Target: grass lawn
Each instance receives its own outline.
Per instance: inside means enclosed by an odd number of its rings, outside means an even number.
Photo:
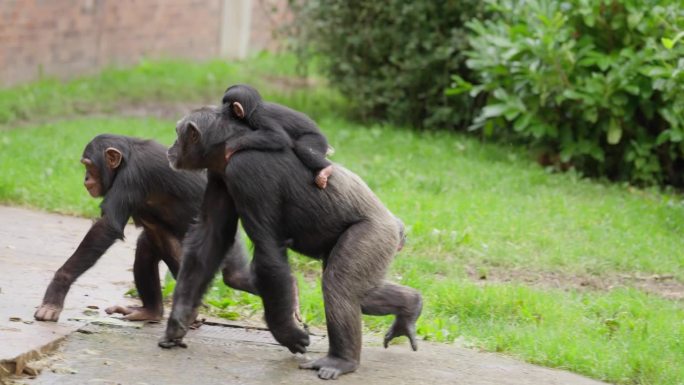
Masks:
[[[304,89],[278,86],[268,79],[288,79],[292,62],[261,58],[244,65],[215,62],[200,64],[151,62],[129,70],[109,70],[99,76],[66,83],[48,81],[0,92],[0,121],[6,124],[0,132],[0,202],[86,216],[98,216],[98,201],[91,199],[82,186],[83,168],[78,161],[84,145],[96,134],[107,132],[153,138],[170,145],[174,137],[174,119],[130,118],[117,116],[117,104],[219,99],[224,88],[234,82],[252,82],[261,88],[266,96],[313,114],[337,151],[331,159],[358,173],[407,226],[409,241],[392,266],[390,279],[422,290],[426,306],[419,323],[419,334],[427,340],[452,341],[508,354],[539,364],[567,369],[599,379],[626,384],[684,384],[684,252],[684,202],[681,195],[588,181],[573,174],[551,174],[530,161],[524,149],[482,143],[461,134],[421,132],[389,126],[361,126],[340,117],[343,105],[335,93],[321,86]],[[324,321],[319,281],[320,263],[300,256],[291,257],[299,279],[303,315],[310,324],[321,326]],[[215,285],[206,299],[226,318],[261,313],[259,299]],[[383,332],[391,322],[390,318],[365,317],[365,326],[371,332]],[[84,111],[110,114],[106,116],[84,115]]]

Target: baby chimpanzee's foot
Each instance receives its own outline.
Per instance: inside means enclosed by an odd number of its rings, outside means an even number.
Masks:
[[[132,321],[142,321],[157,322],[162,319],[162,310],[154,310],[143,307],[127,307],[117,305],[105,308],[105,312],[110,315],[116,313],[124,315],[124,319]]]
[[[337,379],[340,375],[355,371],[358,367],[358,363],[340,358],[328,356],[301,364],[299,365],[300,369],[311,369],[318,370],[318,377],[325,380],[332,379]]]
[[[315,178],[315,182],[318,187],[322,189],[326,188],[328,178],[332,173],[333,166],[331,165],[326,167],[319,171],[319,172]]]
[[[416,322],[422,311],[422,300],[419,294],[417,295],[413,306],[410,311],[409,315],[398,315],[389,330],[385,335],[383,344],[386,349],[390,341],[395,337],[404,336],[408,337],[413,351],[417,351],[416,330]]]

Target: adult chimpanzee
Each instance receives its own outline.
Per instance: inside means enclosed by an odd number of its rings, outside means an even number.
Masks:
[[[314,181],[319,188],[326,188],[327,180],[332,171],[332,165],[325,157],[329,148],[327,140],[314,121],[304,114],[281,105],[264,101],[256,89],[247,85],[233,85],[225,91],[222,102],[228,107],[235,117],[242,119],[254,130],[245,133],[227,143],[228,156],[235,151],[252,149],[257,150],[279,150],[285,145],[290,145],[296,154],[305,166],[316,174]]]
[[[136,287],[142,301],[143,307],[130,307],[114,306],[106,309],[107,313],[120,313],[130,320],[161,320],[163,310],[158,264],[162,259],[173,275],[177,275],[181,253],[181,242],[199,211],[202,195],[206,185],[206,179],[203,173],[171,170],[166,155],[166,147],[153,141],[114,135],[98,135],[86,146],[81,160],[86,169],[84,185],[92,197],[104,197],[101,206],[102,217],[95,222],[73,254],[56,273],[45,294],[43,302],[34,315],[37,320],[57,321],[62,310],[65,297],[72,283],[95,263],[117,239],[123,239],[123,229],[129,218],[133,218],[135,225],[144,228],[138,239],[133,270]],[[248,261],[238,238],[226,261],[234,264],[225,267],[224,281],[231,286],[256,293],[249,272]]]
[[[263,301],[266,321],[275,339],[294,352],[304,352],[309,343],[308,335],[296,326],[291,318],[292,299],[290,291],[291,275],[286,252],[287,247],[323,261],[323,289],[329,344],[328,356],[300,365],[301,369],[318,369],[318,376],[324,379],[333,379],[358,368],[361,348],[361,314],[380,315],[394,314],[396,319],[385,337],[385,348],[392,338],[403,335],[409,338],[412,348],[416,349],[415,323],[422,309],[422,298],[416,290],[384,281],[384,276],[401,240],[400,224],[359,177],[337,164],[325,190],[312,188],[305,183],[310,174],[288,147],[275,151],[238,151],[225,161],[225,142],[250,132],[250,128],[214,107],[194,111],[177,125],[177,140],[169,150],[169,160],[174,167],[186,169],[208,168],[208,185],[197,231],[186,240],[183,261],[174,295],[173,307],[164,337],[159,343],[161,347],[185,346],[182,341],[192,317],[192,310],[197,306],[208,283],[221,262],[240,218],[245,230],[254,243],[253,267],[256,274],[256,285]]]

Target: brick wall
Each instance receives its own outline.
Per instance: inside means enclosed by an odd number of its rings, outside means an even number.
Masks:
[[[172,57],[202,60],[219,56],[223,7],[230,7],[233,0],[0,0],[0,86],[14,85],[35,79],[42,74],[64,78],[95,72],[106,65],[129,65],[137,62],[143,57],[155,58]],[[254,34],[259,36],[253,49],[272,48],[278,46],[270,41],[270,30],[276,27],[271,18],[265,18],[266,14],[253,11],[250,35]],[[252,9],[256,9],[264,2],[274,3],[281,0],[252,0]]]
[[[250,51],[253,52],[262,50],[277,51],[284,48],[282,33],[279,29],[282,24],[291,20],[291,14],[287,6],[288,0],[254,0],[252,3],[252,20],[250,36]]]

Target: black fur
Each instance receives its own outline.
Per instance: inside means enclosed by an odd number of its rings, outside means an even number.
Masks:
[[[325,157],[328,150],[328,142],[314,121],[304,114],[279,104],[266,102],[262,98],[256,89],[247,85],[240,84],[229,87],[225,92],[222,101],[224,107],[232,113],[231,105],[236,102],[241,103],[245,113],[244,119],[253,131],[247,132],[226,145],[235,150],[279,150],[286,146],[291,147],[305,166],[315,173],[332,164]]]
[[[95,222],[73,254],[56,273],[45,294],[42,306],[37,311],[35,317],[39,320],[56,321],[63,306],[66,295],[73,282],[96,262],[117,239],[123,239],[123,230],[130,217],[143,230],[137,242],[136,255],[133,269],[136,286],[146,312],[160,319],[163,312],[158,265],[160,260],[164,261],[175,278],[179,268],[182,241],[199,211],[206,180],[204,173],[188,171],[175,171],[170,168],[166,156],[166,147],[154,141],[115,135],[104,134],[96,137],[85,147],[82,159],[92,163],[92,169],[87,168],[86,179],[94,177],[100,184],[99,195],[105,197],[101,203],[101,218]],[[121,163],[115,168],[107,167],[105,151],[111,148],[116,149],[121,155]],[[239,239],[232,251],[235,260],[247,260]],[[145,318],[141,312],[136,316],[131,308],[118,308],[117,312],[121,312],[133,318],[139,316]]]
[[[267,152],[255,151],[240,151],[231,157],[227,164],[217,161],[224,145],[213,141],[217,138],[235,138],[250,132],[249,127],[216,109],[205,109],[191,113],[185,120],[186,126],[179,126],[178,139],[169,150],[169,157],[176,166],[206,167],[210,170],[209,183],[197,232],[185,243],[185,252],[174,296],[174,304],[165,335],[159,345],[166,347],[182,344],[192,309],[200,300],[209,279],[213,276],[236,229],[238,217],[255,246],[253,263],[256,285],[264,303],[266,321],[275,338],[294,352],[303,352],[309,343],[308,336],[293,323],[290,313],[293,299],[290,293],[291,277],[286,251],[287,247],[314,258],[323,259],[323,289],[330,346],[328,356],[300,366],[318,370],[320,378],[334,378],[358,368],[361,348],[361,313],[377,315],[394,314],[397,320],[387,334],[385,343],[396,336],[407,335],[415,349],[415,323],[422,309],[421,296],[416,290],[383,281],[386,271],[402,240],[403,226],[384,206],[360,178],[337,164],[327,189],[321,190],[308,185],[309,174],[290,148]],[[205,124],[190,128],[199,130],[199,136],[193,144],[187,143],[187,123],[201,121]]]

